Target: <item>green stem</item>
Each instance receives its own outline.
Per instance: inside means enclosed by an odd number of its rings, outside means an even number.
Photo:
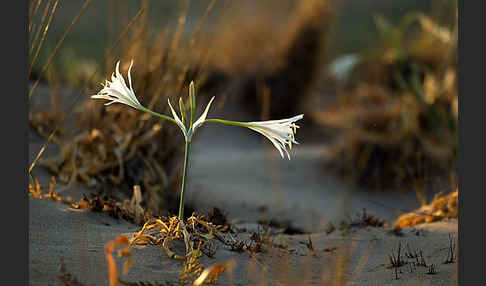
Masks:
[[[190,141],[186,141],[185,146],[184,165],[182,183],[180,199],[179,212],[179,220],[183,222],[184,216],[184,197],[186,186],[187,171],[189,158],[190,146],[191,142]]]
[[[205,122],[221,123],[223,124],[237,126],[244,127],[248,127],[248,124],[243,122],[232,121],[219,119],[206,119]]]
[[[186,181],[188,164],[190,145],[191,142],[186,140],[185,147],[184,168],[183,172],[182,185],[180,198],[179,213],[179,220],[183,222],[184,208],[184,197],[186,185]],[[178,125],[175,119],[174,119],[170,117],[153,111],[142,106],[137,107],[142,111],[148,113],[152,115],[169,121]]]
[[[158,113],[146,108],[142,106],[139,107],[140,110],[150,114],[157,117],[170,121],[173,123],[177,124],[177,122],[172,118],[168,116],[161,114]]]

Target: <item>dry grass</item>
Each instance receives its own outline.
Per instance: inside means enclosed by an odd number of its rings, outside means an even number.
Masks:
[[[337,103],[323,111],[317,111],[312,114],[316,121],[335,130],[337,134],[335,139],[326,155],[331,165],[360,184],[376,188],[387,188],[393,186],[413,186],[418,180],[425,180],[436,174],[447,175],[456,168],[458,113],[457,62],[450,62],[450,55],[454,53],[452,39],[444,58],[424,60],[428,52],[417,54],[420,49],[416,49],[422,42],[414,42],[413,49],[405,45],[404,40],[393,44],[383,40],[383,47],[375,54],[363,56],[363,60],[356,70],[353,78],[355,83],[339,94]],[[420,34],[421,39],[427,35],[433,39],[435,34],[428,29],[424,29]],[[427,46],[423,51],[428,51],[433,47]],[[440,27],[450,34],[453,32]],[[429,24],[432,20],[426,18]]]
[[[179,285],[187,285],[190,281],[194,281],[191,285],[203,285],[214,284],[217,280],[218,276],[227,269],[231,270],[235,264],[234,260],[226,263],[215,264],[205,269],[200,260],[201,256],[204,254],[210,257],[215,254],[204,251],[204,247],[211,244],[213,239],[215,239],[217,234],[228,230],[228,226],[216,225],[209,221],[203,216],[193,215],[184,222],[179,221],[178,216],[169,217],[149,218],[139,232],[133,234],[128,238],[125,237],[128,246],[141,245],[160,245],[169,258],[184,261],[179,273]],[[184,241],[185,247],[185,254],[177,254],[169,248],[171,243],[177,240]],[[116,274],[116,270],[109,270],[112,272]],[[112,279],[112,274],[110,274],[110,282]]]
[[[88,7],[91,4],[92,0],[86,0],[73,20],[57,43],[54,49],[50,52],[48,57],[46,61],[43,65],[40,73],[43,74],[48,70],[52,63],[54,58],[64,42],[64,41],[80,18]],[[37,50],[34,56],[29,65],[29,78],[35,65],[49,28],[50,21],[56,10],[58,0],[56,1],[51,11],[50,18],[45,26],[43,35],[39,43],[36,43],[37,35],[33,37],[33,41],[31,37],[31,47],[29,51],[34,49],[34,46],[37,46]],[[35,81],[29,92],[29,101],[32,96],[39,83],[41,78],[39,77]],[[29,18],[29,26],[34,26],[35,20],[35,15],[33,12],[33,16]],[[41,29],[44,23],[45,18],[43,14],[38,30]],[[47,11],[49,7],[50,0],[45,6],[45,11]],[[31,1],[31,8],[34,4],[34,0]],[[31,55],[29,52],[29,56]]]
[[[161,245],[170,258],[183,259],[188,255],[195,251],[194,245],[197,245],[198,253],[199,253],[203,243],[209,243],[219,232],[223,232],[227,230],[228,226],[215,225],[211,222],[208,221],[202,216],[193,215],[187,219],[186,223],[181,223],[177,217],[175,216],[168,218],[156,218],[148,220],[139,232],[134,234],[132,238],[130,238],[130,245],[145,245],[149,244],[154,245]],[[186,248],[186,255],[178,255],[169,249],[169,244],[174,240],[178,240],[183,238]]]
[[[409,227],[421,224],[444,220],[450,218],[457,218],[459,210],[458,207],[458,190],[455,191],[443,196],[436,196],[431,203],[423,206],[418,209],[400,216],[395,223],[395,226],[402,227]]]
[[[36,199],[50,199],[56,202],[65,204],[74,209],[79,209],[105,213],[116,219],[122,218],[135,224],[140,225],[152,216],[150,211],[141,206],[143,201],[139,185],[135,185],[133,189],[133,193],[132,197],[121,202],[112,198],[105,196],[93,195],[89,198],[84,197],[78,200],[72,199],[74,198],[61,196],[55,189],[56,180],[53,176],[46,192],[37,180],[34,179],[34,184],[29,184],[29,195]]]

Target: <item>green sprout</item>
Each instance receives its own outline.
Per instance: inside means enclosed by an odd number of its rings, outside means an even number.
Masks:
[[[236,126],[245,127],[255,131],[261,134],[270,140],[283,158],[285,153],[290,161],[289,151],[293,144],[299,144],[295,140],[294,136],[298,127],[295,122],[303,118],[303,114],[298,115],[287,119],[252,122],[241,122],[218,119],[206,119],[210,107],[215,97],[213,96],[207,105],[204,111],[199,118],[195,121],[196,100],[194,83],[191,82],[189,88],[189,113],[181,97],[179,101],[180,118],[168,99],[168,104],[171,110],[172,117],[155,112],[144,107],[137,99],[134,92],[130,73],[133,65],[133,60],[128,68],[128,74],[129,86],[126,85],[125,80],[119,71],[119,60],[116,65],[115,72],[112,74],[111,81],[106,80],[98,94],[91,96],[94,99],[101,99],[110,100],[104,105],[109,105],[115,103],[121,103],[152,115],[169,121],[176,124],[181,130],[185,139],[185,144],[184,165],[178,218],[183,222],[184,208],[184,197],[185,193],[190,149],[192,138],[197,129],[207,122],[219,123]]]

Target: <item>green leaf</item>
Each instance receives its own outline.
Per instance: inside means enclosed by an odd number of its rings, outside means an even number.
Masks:
[[[187,116],[186,111],[182,98],[180,98],[179,101],[179,106],[181,114],[183,124],[187,127]]]
[[[191,126],[192,126],[194,119],[194,117],[196,106],[195,92],[194,83],[192,80],[189,87],[189,95],[190,107],[191,119],[190,117]]]

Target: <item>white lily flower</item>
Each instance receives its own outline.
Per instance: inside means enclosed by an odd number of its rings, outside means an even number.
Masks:
[[[204,122],[210,122],[219,123],[236,126],[245,127],[253,130],[263,135],[272,142],[275,147],[280,153],[283,159],[284,157],[284,152],[286,153],[289,160],[290,160],[290,156],[287,147],[290,151],[292,144],[298,144],[294,137],[297,128],[300,127],[293,123],[303,118],[304,114],[301,114],[288,119],[263,121],[255,122],[241,122],[218,119],[208,119]]]
[[[284,152],[286,153],[289,160],[290,160],[289,149],[290,151],[292,144],[298,144],[294,136],[298,127],[294,122],[295,122],[303,118],[303,114],[301,114],[288,119],[254,122],[250,122],[246,123],[247,127],[263,135],[270,140],[275,147],[280,153],[283,159],[284,157]]]
[[[128,70],[128,78],[130,87],[127,86],[123,77],[119,71],[119,67],[120,61],[117,62],[116,66],[115,73],[112,74],[111,81],[106,80],[104,84],[102,82],[103,89],[98,92],[99,93],[90,97],[96,99],[103,99],[111,101],[104,105],[109,105],[116,102],[124,104],[132,107],[139,110],[142,106],[137,99],[133,90],[131,78],[131,70],[133,63],[133,59]]]

